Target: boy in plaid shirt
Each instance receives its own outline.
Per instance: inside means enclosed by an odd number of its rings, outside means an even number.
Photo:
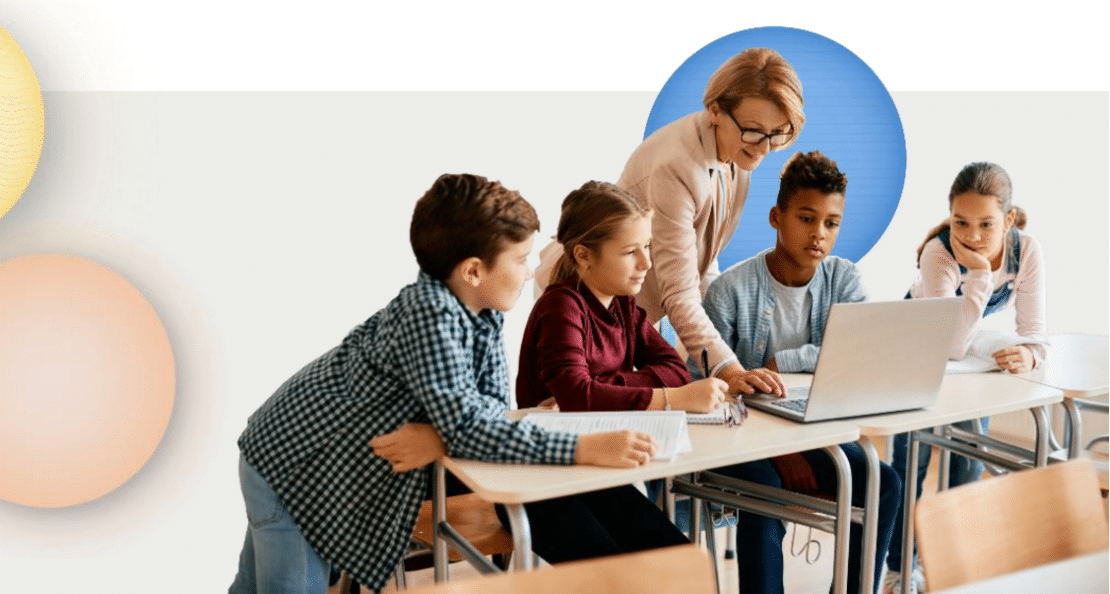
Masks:
[[[249,524],[232,593],[327,592],[329,563],[379,592],[406,550],[429,479],[422,466],[443,454],[501,462],[632,466],[648,462],[655,451],[650,437],[639,433],[621,432],[584,436],[545,432],[529,422],[510,422],[503,417],[509,403],[507,369],[502,334],[503,313],[512,307],[530,273],[526,262],[538,224],[534,209],[516,193],[477,175],[442,175],[416,205],[409,235],[421,271],[416,282],[406,287],[387,306],[353,329],[341,343],[291,377],[251,416],[240,439],[240,478]],[[441,439],[414,439],[410,443],[438,445],[416,450],[378,445],[378,456],[370,441],[407,425],[403,432],[435,434]]]

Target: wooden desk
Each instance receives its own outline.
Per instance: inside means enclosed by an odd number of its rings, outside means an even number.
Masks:
[[[1110,389],[1110,339],[1106,336],[1083,334],[1063,334],[1050,336],[1049,356],[1041,368],[1014,377],[1063,390],[1063,405],[1068,415],[1069,428],[1065,438],[1069,459],[1078,457],[1082,436],[1082,422],[1079,412],[1084,400],[1095,398],[1105,399]],[[1091,403],[1105,411],[1105,403]]]
[[[1012,573],[935,592],[934,594],[1012,594],[1020,592],[1066,592],[1070,594],[1105,594],[1108,589],[1110,566],[1110,559],[1106,551],[1076,557]]]
[[[442,468],[446,468],[483,499],[506,506],[513,534],[515,550],[522,552],[513,556],[515,569],[531,569],[531,535],[523,504],[558,497],[699,471],[813,449],[826,448],[835,449],[835,455],[843,456],[838,445],[859,439],[859,430],[851,424],[834,422],[805,425],[767,415],[753,415],[741,427],[732,428],[721,425],[691,425],[690,434],[693,451],[679,455],[670,462],[652,462],[639,468],[617,469],[583,466],[510,465],[449,458],[443,459],[435,474],[437,487],[442,487]],[[436,581],[447,579],[446,555],[447,540],[437,537],[436,553],[437,563]],[[837,591],[843,593],[846,582],[847,553],[846,546],[833,571],[841,584]],[[459,548],[443,517],[437,515],[437,526]],[[848,486],[848,497],[842,503],[847,518],[850,502],[850,480],[842,480]],[[848,521],[844,521],[841,542],[847,543]],[[848,471],[845,460],[842,469]]]

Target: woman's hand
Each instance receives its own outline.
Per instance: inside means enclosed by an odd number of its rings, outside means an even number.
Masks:
[[[781,478],[783,487],[789,490],[809,493],[818,490],[817,480],[812,468],[804,457],[799,452],[778,457],[774,457],[770,459]]]
[[[650,461],[657,451],[654,439],[649,434],[627,430],[613,432],[582,435],[578,437],[575,459],[575,464],[622,468],[638,467]]]
[[[751,394],[759,392],[781,396],[786,396],[786,388],[780,376],[775,372],[765,368],[750,370],[744,370],[739,364],[734,362],[727,365],[717,376],[728,383],[730,394]]]
[[[724,403],[729,386],[727,382],[717,378],[705,378],[677,388],[671,388],[669,392],[670,402],[673,409],[683,410],[696,413],[708,413]]]
[[[961,265],[970,270],[981,270],[990,271],[991,268],[989,260],[984,256],[967,247],[966,245],[953,235],[950,235],[950,243],[955,259]]]
[[[425,423],[408,423],[390,433],[379,436],[369,442],[375,454],[391,463],[394,472],[404,472],[425,466],[444,456],[446,452],[444,443],[432,425]]]
[[[992,354],[996,363],[1001,369],[1014,373],[1023,373],[1032,370],[1035,363],[1035,359],[1031,348],[1025,345],[1018,345],[1018,346],[1001,349]]]

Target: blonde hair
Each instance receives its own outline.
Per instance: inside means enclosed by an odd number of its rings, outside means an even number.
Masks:
[[[1012,225],[1018,229],[1025,229],[1027,216],[1024,210],[1012,204],[1012,182],[1005,170],[999,165],[988,162],[975,162],[965,166],[958,174],[951,187],[948,198],[950,212],[955,196],[971,192],[996,198],[1000,209],[1005,217],[1013,210],[1016,216]],[[931,229],[917,251],[918,267],[925,245],[931,240],[950,227],[949,219],[945,219],[942,223]]]
[[[748,48],[729,59],[717,69],[708,81],[702,103],[708,109],[715,104],[721,109],[731,113],[743,98],[762,98],[775,104],[786,115],[791,127],[792,137],[784,146],[775,148],[780,150],[791,145],[798,136],[805,122],[803,108],[802,85],[793,67],[777,52],[768,48]]]
[[[595,254],[603,243],[612,237],[621,223],[633,217],[651,215],[652,209],[627,192],[615,185],[607,182],[589,181],[580,188],[571,192],[563,201],[556,239],[564,248],[551,274],[550,284],[561,282],[577,274],[577,262],[574,256],[574,246],[582,245]]]

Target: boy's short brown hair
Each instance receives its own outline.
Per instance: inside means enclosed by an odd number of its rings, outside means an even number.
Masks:
[[[477,257],[491,266],[507,243],[523,241],[539,230],[539,221],[534,208],[515,191],[506,189],[498,182],[474,174],[444,174],[437,179],[432,186],[416,203],[410,227],[410,241],[418,263],[423,271],[439,281],[447,279],[457,264],[470,257]]]
[[[780,211],[786,211],[790,199],[799,189],[814,189],[826,194],[838,193],[844,196],[848,177],[838,169],[836,162],[823,155],[820,151],[815,150],[807,153],[797,152],[787,160],[780,175],[780,185],[776,205]]]

